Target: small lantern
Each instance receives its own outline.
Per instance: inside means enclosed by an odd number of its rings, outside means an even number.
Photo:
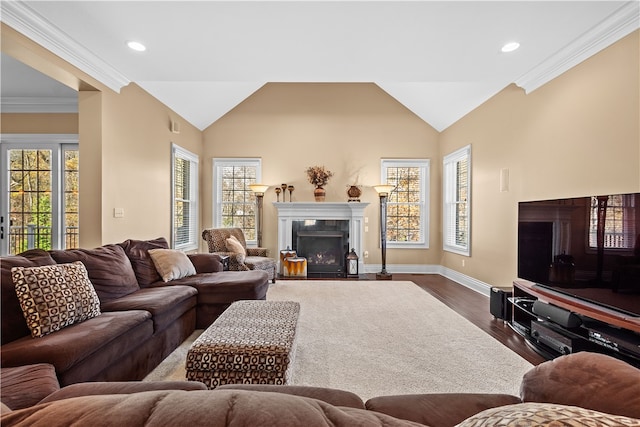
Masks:
[[[346,256],[346,278],[359,278],[359,273],[358,271],[359,267],[359,259],[353,248]]]

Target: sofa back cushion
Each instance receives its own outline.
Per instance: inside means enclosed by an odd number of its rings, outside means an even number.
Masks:
[[[138,282],[139,286],[143,288],[162,280],[148,252],[151,249],[169,249],[168,241],[162,237],[151,240],[135,240],[129,239],[119,244],[124,250],[131,263]]]
[[[556,358],[543,363],[533,368],[524,375],[521,385],[521,397],[524,402],[543,402],[576,406],[606,413],[636,418],[640,418],[640,370],[625,362],[604,354],[585,352],[580,352]]]
[[[26,336],[30,336],[30,331],[25,320],[15,289],[12,277],[11,269],[14,267],[28,267],[50,265],[56,263],[49,253],[40,249],[34,249],[25,252],[19,255],[2,257],[0,261],[1,307],[1,342],[4,344]]]
[[[122,247],[114,244],[109,244],[93,249],[74,249],[49,251],[53,259],[60,263],[71,263],[75,261],[81,261],[85,266],[91,281],[102,303],[108,302],[139,290],[138,284],[131,264]]]

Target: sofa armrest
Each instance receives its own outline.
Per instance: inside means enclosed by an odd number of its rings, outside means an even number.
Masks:
[[[434,427],[449,427],[454,426],[473,415],[487,409],[521,402],[520,398],[510,395],[500,394],[441,393],[443,394],[419,394],[384,396],[372,398],[365,403],[366,409],[386,414],[398,418],[416,422]]]
[[[161,390],[183,390],[187,391],[196,390],[207,390],[206,385],[200,382],[194,381],[149,381],[147,382],[133,381],[127,382],[90,382],[73,384],[62,388],[46,397],[38,403],[45,403],[65,399],[84,396],[95,395],[120,394],[129,394],[141,392]]]
[[[0,395],[2,403],[13,410],[21,409],[35,405],[43,398],[60,389],[54,366],[46,363],[41,363],[14,367],[0,368]]]
[[[268,257],[269,255],[269,251],[267,248],[259,247],[248,247],[246,248],[247,256],[251,256]]]
[[[216,390],[232,389],[237,390],[243,390],[267,392],[273,392],[287,394],[317,399],[335,406],[349,407],[360,409],[365,409],[362,399],[354,393],[342,390],[322,387],[286,385],[272,385],[250,384],[225,384],[227,385],[218,386]]]
[[[200,254],[186,254],[191,261],[194,266],[197,273],[209,273],[218,272],[223,270],[221,261],[221,257],[217,254],[205,253]]]

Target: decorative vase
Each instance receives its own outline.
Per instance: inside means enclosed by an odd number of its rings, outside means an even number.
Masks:
[[[322,186],[318,186],[314,189],[314,193],[315,201],[318,202],[323,202],[325,199],[326,191]]]
[[[355,185],[351,185],[347,191],[347,193],[349,197],[348,201],[350,202],[354,201],[356,202],[360,202],[360,197],[362,193],[361,189],[357,186]]]

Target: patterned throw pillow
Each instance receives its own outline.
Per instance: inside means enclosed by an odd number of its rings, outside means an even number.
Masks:
[[[194,265],[185,253],[181,251],[172,249],[151,249],[148,252],[155,266],[163,281],[166,282],[197,274]]]
[[[12,278],[21,307],[32,337],[41,337],[70,325],[81,322],[100,315],[100,301],[89,279],[85,266],[80,261],[69,264],[61,264],[36,267],[15,267],[11,270]]]
[[[578,407],[547,403],[523,403],[488,409],[468,418],[455,427],[521,427],[525,426],[548,427],[577,427],[592,426],[613,427],[640,426],[640,420],[616,415],[607,414]]]

